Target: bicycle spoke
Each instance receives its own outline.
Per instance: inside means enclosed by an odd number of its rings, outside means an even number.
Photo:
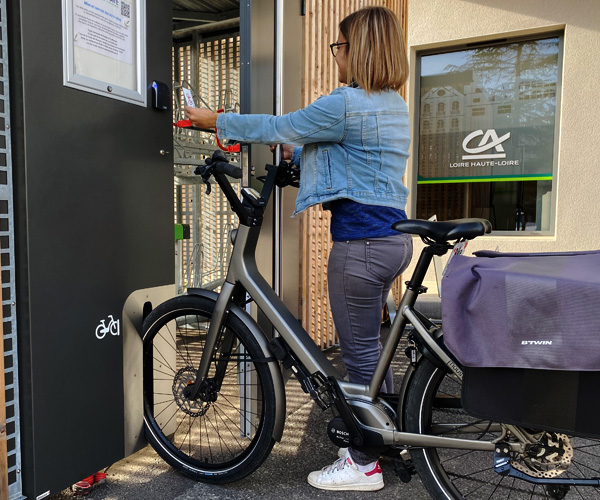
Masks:
[[[447,458],[442,461],[445,464],[451,462],[451,461],[459,459],[472,454],[474,453],[478,453],[477,451],[473,450],[469,450],[464,453],[448,458]]]
[[[482,488],[487,486],[490,484],[486,481],[480,481],[480,484],[474,489],[473,489],[464,495],[465,498],[467,498],[471,495],[478,491]],[[491,494],[490,497],[488,498],[491,498]]]
[[[171,405],[175,404],[175,402],[173,400],[168,406],[164,408],[156,415],[155,414],[155,419],[160,417]],[[172,418],[172,415],[171,417],[167,423],[168,424]],[[166,423],[163,427],[163,428],[166,427]],[[175,412],[173,415],[174,415],[177,413]]]
[[[600,471],[583,463],[573,460],[572,463],[579,467],[580,466],[590,470],[591,471],[597,474],[600,474]]]
[[[205,429],[205,434],[209,452],[211,462],[214,462],[212,451],[212,448],[210,444],[210,435],[207,428],[206,419],[203,419],[203,421]]]
[[[225,426],[231,435],[232,439],[237,443],[240,449],[243,449],[242,443],[239,440],[231,430],[222,415],[218,415],[217,410],[215,407],[215,412],[218,416],[220,420]],[[225,414],[223,414],[227,420],[231,421],[235,428],[236,424]],[[240,426],[236,427],[241,431],[242,430],[238,427]]]
[[[158,354],[161,356],[162,360],[162,361],[155,357],[153,358],[157,361],[162,364],[164,363],[169,369],[173,371],[173,373],[176,373],[177,370],[173,369],[170,364],[167,360],[163,355],[161,351],[158,351]]]
[[[485,472],[493,470],[493,466],[482,469],[473,472],[469,474],[465,474],[459,475],[460,474],[455,474],[455,476],[461,479],[467,479],[471,478],[471,477],[482,473]]]
[[[184,348],[185,346],[188,362],[188,364],[192,364],[190,362],[191,358],[189,352],[187,342],[184,335],[183,337],[183,335],[179,337],[183,339]],[[196,319],[198,319],[197,316]]]
[[[169,342],[162,334],[162,332],[159,333],[159,336],[164,340],[167,345],[172,345],[175,351],[180,354],[184,362],[184,364],[187,364],[185,359],[177,348],[177,344],[175,339],[170,329],[169,325],[166,325],[167,330],[172,340],[172,344],[169,344]],[[160,353],[163,358],[164,360],[165,358],[165,363],[170,366],[166,359],[162,354],[163,353]]]
[[[505,476],[501,476],[500,480],[496,485],[489,498],[492,498],[497,489],[499,488],[505,478]]]
[[[242,411],[228,401],[226,397],[225,400],[229,403],[230,407],[234,409],[243,419],[244,417]],[[258,399],[257,401],[259,401]],[[251,425],[253,425],[252,423]]]
[[[234,426],[242,432],[241,424],[237,424],[224,412],[222,412],[225,417],[226,418],[231,422],[233,426]],[[250,426],[254,427],[250,419],[244,419],[245,423],[250,425]],[[233,435],[232,438],[233,436],[235,440],[235,438]]]

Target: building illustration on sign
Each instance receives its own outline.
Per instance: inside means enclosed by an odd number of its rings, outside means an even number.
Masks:
[[[462,72],[472,82],[463,85],[432,87],[421,97],[420,112],[420,139],[419,182],[447,182],[458,176],[463,181],[485,180],[492,181],[504,178],[551,178],[551,172],[542,171],[530,162],[524,163],[527,158],[526,149],[530,146],[539,150],[542,141],[533,137],[538,134],[540,126],[530,124],[530,117],[535,118],[543,114],[546,103],[541,101],[537,107],[534,99],[556,98],[556,83],[539,81],[520,81],[512,87],[507,86],[491,91],[475,81],[472,72]],[[435,75],[421,80],[437,79]]]

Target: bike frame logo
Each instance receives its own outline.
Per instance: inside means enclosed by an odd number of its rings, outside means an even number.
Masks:
[[[101,340],[109,333],[114,336],[120,336],[120,320],[115,320],[113,316],[109,314],[108,320],[102,319],[100,323],[95,330],[95,334],[97,338]]]
[[[462,144],[463,150],[469,155],[463,155],[462,160],[471,159],[483,159],[506,158],[506,154],[502,146],[503,142],[510,138],[510,132],[498,138],[497,132],[493,129],[489,129],[484,134],[483,130],[477,130],[466,136]],[[479,136],[483,136],[477,147],[468,147],[471,141]],[[496,153],[485,153],[491,149],[495,148]]]

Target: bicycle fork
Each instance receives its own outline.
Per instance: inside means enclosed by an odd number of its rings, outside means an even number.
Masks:
[[[204,349],[202,353],[200,363],[196,375],[195,382],[189,387],[184,390],[184,395],[191,400],[196,400],[199,396],[204,401],[209,401],[216,397],[216,394],[220,388],[220,384],[226,369],[229,356],[233,347],[233,335],[229,339],[225,338],[221,346],[221,355],[217,362],[215,377],[211,381],[208,377],[211,361],[223,329],[228,311],[228,307],[233,295],[235,286],[227,281],[222,284],[221,291],[218,296],[208,330]]]

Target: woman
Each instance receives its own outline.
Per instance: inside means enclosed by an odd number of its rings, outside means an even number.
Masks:
[[[301,177],[294,215],[319,202],[331,211],[331,231],[333,243],[328,263],[328,287],[333,319],[339,336],[342,355],[351,382],[365,384],[369,382],[380,354],[380,333],[381,311],[394,279],[408,266],[412,253],[412,238],[391,229],[391,223],[404,219],[408,190],[402,183],[410,140],[407,105],[397,92],[408,77],[408,63],[400,24],[392,11],[383,7],[368,7],[351,14],[340,23],[337,41],[330,46],[339,70],[339,81],[348,85],[337,89],[303,109],[283,116],[220,114],[204,109],[185,107],[186,115],[200,128],[216,128],[219,138],[266,144],[283,143],[283,157],[300,167]],[[309,483],[318,488],[330,490],[378,490],[385,486],[377,458],[350,448],[334,464],[308,476]],[[394,392],[391,370],[381,388],[381,392]]]

